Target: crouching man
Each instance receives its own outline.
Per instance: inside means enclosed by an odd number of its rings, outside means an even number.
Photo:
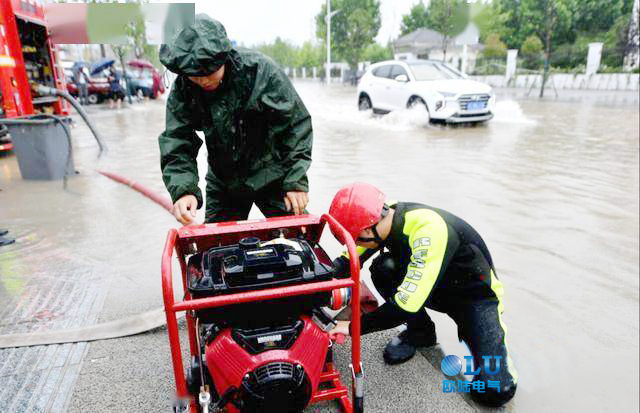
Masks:
[[[496,275],[490,254],[480,235],[465,221],[443,210],[417,203],[389,201],[378,188],[364,183],[355,183],[339,190],[333,200],[329,212],[355,239],[361,259],[366,259],[379,249],[381,254],[372,262],[370,269],[373,285],[387,301],[376,310],[361,316],[362,334],[388,329],[406,323],[407,329],[387,344],[383,354],[386,364],[397,364],[409,360],[416,353],[416,347],[436,345],[435,326],[425,310],[427,308],[448,314],[457,324],[459,338],[467,344],[473,356],[476,370],[481,367],[473,381],[499,381],[500,386],[484,388],[484,392],[472,391],[473,399],[485,405],[498,407],[510,400],[515,394],[517,383],[517,372],[509,356],[506,341],[506,327],[502,319],[504,288]],[[332,333],[349,334],[350,321],[339,321]],[[337,267],[348,269],[348,257],[339,257],[335,263]],[[485,368],[483,356],[490,357],[489,369]]]

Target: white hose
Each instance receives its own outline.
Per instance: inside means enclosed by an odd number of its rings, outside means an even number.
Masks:
[[[160,327],[167,323],[163,307],[125,318],[85,327],[54,331],[3,335],[0,338],[0,349],[9,348],[77,342],[84,342],[116,338],[134,335]]]

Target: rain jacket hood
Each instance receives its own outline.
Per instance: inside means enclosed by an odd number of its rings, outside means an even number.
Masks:
[[[188,76],[205,76],[214,72],[224,64],[232,48],[225,29],[221,23],[204,14],[200,14],[195,17],[193,26],[183,29],[167,44],[162,45],[159,54],[160,60],[171,72]]]

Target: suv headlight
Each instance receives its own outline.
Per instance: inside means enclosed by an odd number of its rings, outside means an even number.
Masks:
[[[442,95],[445,99],[446,98],[452,97],[456,95],[456,93],[440,91],[437,92]]]

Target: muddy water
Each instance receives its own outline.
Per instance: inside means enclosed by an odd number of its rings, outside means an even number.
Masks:
[[[519,389],[510,411],[638,411],[638,169],[638,96],[623,95],[579,94],[541,101],[500,94],[495,118],[484,126],[454,128],[430,125],[420,109],[377,117],[355,110],[354,89],[338,87],[328,90],[307,82],[296,86],[313,116],[315,134],[309,211],[318,214],[326,211],[337,188],[354,180],[372,182],[395,199],[422,202],[448,210],[468,220],[485,238],[505,286],[508,341],[519,375]],[[10,227],[24,249],[15,244],[0,252],[0,308],[3,314],[18,314],[16,321],[27,320],[48,306],[32,304],[47,285],[47,268],[53,268],[73,285],[100,284],[109,276],[109,296],[102,293],[86,299],[87,315],[76,314],[77,322],[64,325],[81,325],[94,318],[100,303],[105,302],[99,319],[106,320],[160,305],[159,285],[156,265],[167,229],[173,222],[164,210],[94,173],[96,166],[120,173],[163,192],[156,136],[163,130],[163,102],[151,102],[119,113],[93,108],[92,113],[111,149],[105,158],[96,162],[96,146],[81,123],[74,131],[76,166],[82,174],[70,181],[70,191],[62,191],[60,184],[21,181],[14,158],[0,158],[0,227]],[[454,323],[442,314],[432,313],[444,351],[461,356],[467,351],[457,342]],[[18,324],[19,328],[4,324],[1,332],[30,331],[52,325],[68,309],[41,315],[49,325]],[[335,254],[341,249],[330,236],[326,238],[326,248]],[[202,151],[198,159],[203,172],[207,155]],[[23,291],[33,285],[33,300]]]

